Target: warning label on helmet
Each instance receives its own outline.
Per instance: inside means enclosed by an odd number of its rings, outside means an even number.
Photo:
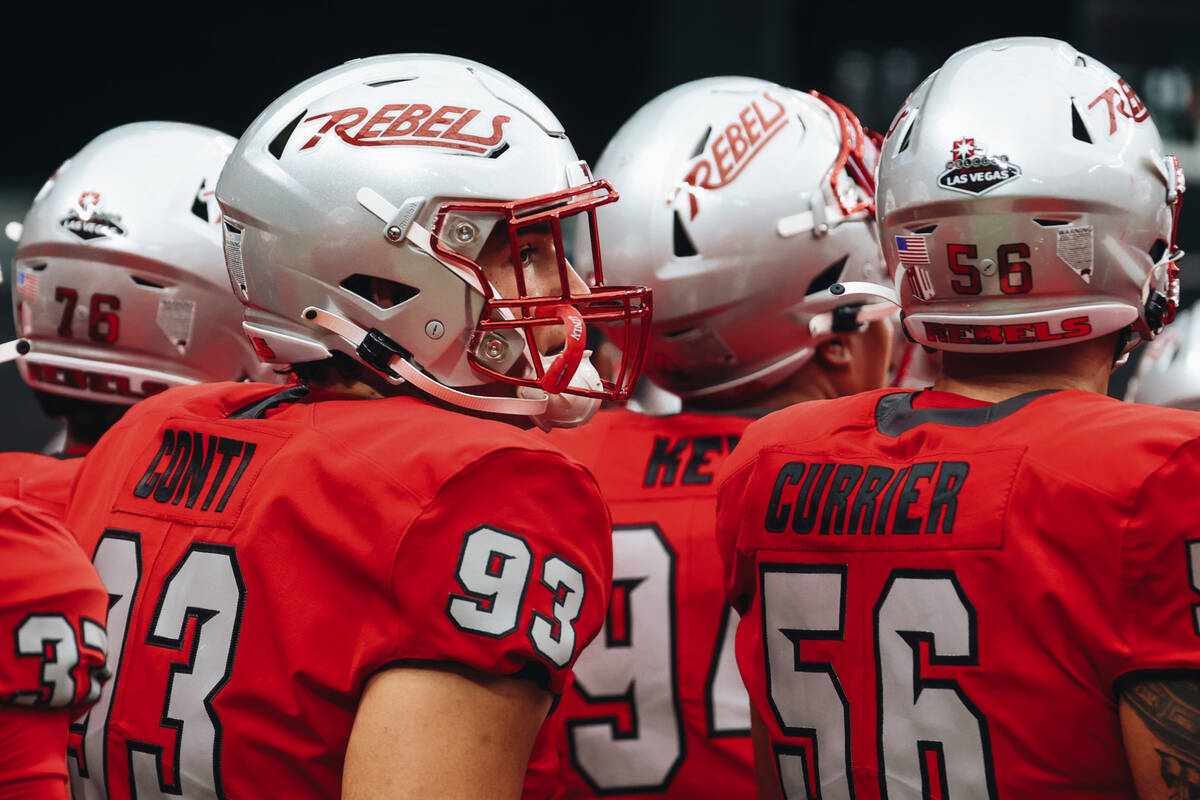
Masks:
[[[1060,228],[1056,231],[1057,235],[1056,253],[1058,257],[1086,282],[1090,284],[1093,270],[1093,226],[1077,226]]]

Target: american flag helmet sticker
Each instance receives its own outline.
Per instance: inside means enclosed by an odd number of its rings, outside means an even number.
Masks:
[[[907,268],[905,274],[905,281],[911,293],[921,300],[926,301],[932,300],[935,296],[935,291],[929,272],[920,266],[914,265]]]
[[[38,280],[37,275],[33,270],[22,269],[18,271],[16,283],[18,296],[25,300],[32,302],[36,301],[38,297]]]
[[[910,236],[895,236],[895,240],[899,261],[909,264],[931,264],[925,236],[912,235]]]

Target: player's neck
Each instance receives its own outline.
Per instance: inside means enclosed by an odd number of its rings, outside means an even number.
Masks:
[[[1044,350],[997,354],[943,353],[942,370],[933,388],[993,404],[1028,392],[1052,389],[1074,389],[1106,394],[1116,343],[1116,334],[1065,346]]]

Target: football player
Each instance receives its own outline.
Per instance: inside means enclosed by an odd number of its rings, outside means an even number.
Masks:
[[[597,173],[617,186],[623,199],[597,214],[604,235],[606,275],[619,282],[649,285],[657,300],[645,372],[657,384],[682,397],[683,413],[657,417],[624,410],[604,410],[586,427],[552,433],[553,440],[596,473],[614,519],[614,590],[604,631],[581,655],[573,684],[555,717],[570,767],[563,775],[567,797],[746,797],[754,792],[748,701],[733,659],[734,618],[724,600],[722,573],[713,538],[716,471],[754,415],[801,400],[832,397],[882,386],[889,359],[892,305],[857,291],[859,281],[880,281],[886,275],[872,215],[874,147],[851,112],[832,100],[752,78],[724,77],[691,82],[664,93],[637,112],[617,133],[598,162]]]
[[[1198,581],[1200,553],[1192,501],[1200,474],[1200,423],[1193,414],[1120,402],[1104,395],[1111,370],[1137,342],[1155,337],[1174,314],[1178,285],[1174,237],[1183,179],[1133,88],[1096,60],[1057,40],[1013,37],[964,48],[916,88],[899,113],[882,147],[878,184],[880,230],[910,337],[942,352],[941,373],[931,391],[885,390],[789,408],[751,424],[719,476],[717,537],[725,560],[730,601],[743,612],[737,635],[738,662],[755,710],[755,742],[762,797],[883,798],[1157,798],[1194,796],[1200,755]]]
[[[236,140],[213,129],[183,123],[149,122],[124,125],[99,135],[59,168],[38,193],[22,225],[12,275],[14,316],[20,340],[4,349],[7,358],[18,357],[18,370],[47,416],[65,421],[65,444],[55,458],[23,453],[0,454],[0,494],[22,497],[61,515],[79,460],[131,404],[171,386],[251,378],[276,381],[274,374],[260,363],[241,330],[241,306],[230,294],[221,245],[220,211],[215,200],[215,181]]]
[[[0,498],[0,655],[0,798],[7,800],[67,797],[67,744],[69,723],[98,699],[103,681],[107,680],[105,624],[109,598],[94,569],[69,531],[47,514],[9,498]]]
[[[318,75],[286,92],[253,122],[236,147],[217,185],[232,289],[247,307],[245,328],[261,358],[300,377],[293,387],[229,383],[169,390],[130,409],[85,459],[67,521],[90,549],[115,601],[108,625],[115,675],[84,727],[77,771],[86,796],[134,796],[345,798],[515,797],[521,790],[535,735],[581,648],[600,628],[611,584],[611,521],[592,476],[526,427],[580,424],[605,400],[625,397],[637,374],[650,294],[642,288],[606,288],[598,266],[591,292],[564,257],[563,224],[594,227],[594,208],[616,199],[609,183],[593,180],[550,110],[513,79],[480,64],[444,55],[393,55],[357,60]],[[615,324],[632,342],[613,381],[600,378],[585,352],[585,324]],[[556,776],[544,769],[527,796],[552,795]]]

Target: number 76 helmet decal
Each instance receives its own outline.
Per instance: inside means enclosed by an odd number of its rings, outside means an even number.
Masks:
[[[602,400],[626,398],[638,372],[650,307],[648,290],[641,287],[605,287],[599,261],[588,286],[570,265],[564,246],[575,226],[585,231],[589,253],[598,256],[594,209],[617,199],[608,182],[595,180],[576,155],[558,120],[532,93],[501,73],[471,61],[437,55],[388,55],[353,61],[320,74],[285,93],[251,124],[221,177],[217,195],[226,217],[226,257],[232,281],[247,309],[245,328],[264,360],[281,365],[323,360],[339,351],[371,367],[393,383],[409,383],[427,395],[472,411],[528,416],[544,427],[585,422]],[[599,377],[585,349],[584,323],[605,322],[627,330],[631,344],[613,375]]]
[[[1167,155],[1148,112],[1130,85],[1098,61],[1057,40],[1031,37],[995,40],[960,50],[913,91],[894,121],[881,151],[877,202],[884,252],[894,269],[908,333],[919,343],[942,350],[981,352],[1019,351],[1056,346],[1127,330],[1126,350],[1155,335],[1172,319],[1178,299],[1178,251],[1174,240],[1184,181],[1176,159]]]
[[[217,178],[235,139],[212,129],[183,123],[148,122],[123,125],[98,136],[58,170],[37,194],[21,228],[12,277],[14,312],[21,354],[17,367],[30,387],[54,394],[116,404],[130,404],[171,386],[221,380],[277,380],[261,363],[241,332],[241,308],[230,291],[223,265],[219,210],[213,195]],[[9,359],[20,352],[11,342],[4,353]]]

